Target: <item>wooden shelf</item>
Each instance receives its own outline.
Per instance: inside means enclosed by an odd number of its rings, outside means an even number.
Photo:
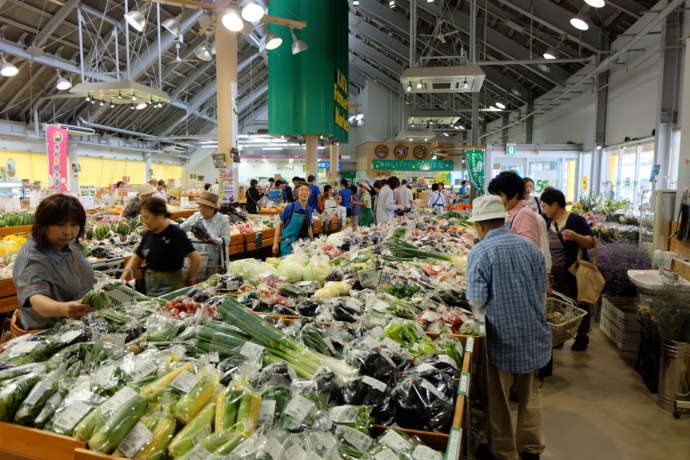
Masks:
[[[84,448],[85,443],[69,437],[59,435],[46,431],[21,426],[8,423],[0,422],[0,445],[2,449],[7,451],[12,454],[16,454],[26,456],[33,459],[50,460],[75,460],[75,449]]]
[[[4,227],[0,227],[0,236],[6,236],[16,234],[23,234],[30,233],[32,229],[32,225],[25,226]]]

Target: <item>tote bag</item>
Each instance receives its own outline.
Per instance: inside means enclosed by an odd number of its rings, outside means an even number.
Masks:
[[[597,303],[605,285],[605,280],[596,265],[596,249],[592,249],[592,263],[581,258],[584,250],[585,249],[579,248],[577,260],[568,268],[569,272],[574,275],[577,281],[578,297],[577,302],[592,304]]]

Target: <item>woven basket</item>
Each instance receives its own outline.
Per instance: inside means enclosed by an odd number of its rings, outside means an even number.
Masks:
[[[568,340],[575,337],[581,321],[587,315],[586,311],[576,306],[575,301],[560,293],[553,291],[551,296],[547,298],[545,306],[545,314],[557,312],[564,316],[565,321],[559,324],[552,323],[547,320],[552,332],[552,344],[555,348]]]

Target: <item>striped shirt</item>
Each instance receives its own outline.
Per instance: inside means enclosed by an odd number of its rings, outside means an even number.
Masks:
[[[487,344],[489,361],[499,369],[518,374],[525,374],[545,367],[551,356],[551,333],[544,314],[544,304],[547,284],[544,257],[534,244],[503,227],[489,231],[485,238],[474,247],[469,256],[466,280],[468,301],[483,304],[486,310]]]

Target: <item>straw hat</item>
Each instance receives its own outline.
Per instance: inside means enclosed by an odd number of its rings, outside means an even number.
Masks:
[[[215,209],[219,209],[218,202],[219,198],[216,194],[206,191],[201,194],[199,199],[196,200],[196,203],[205,205]]]
[[[138,196],[147,195],[151,195],[157,192],[157,189],[150,185],[142,185],[138,193]]]

